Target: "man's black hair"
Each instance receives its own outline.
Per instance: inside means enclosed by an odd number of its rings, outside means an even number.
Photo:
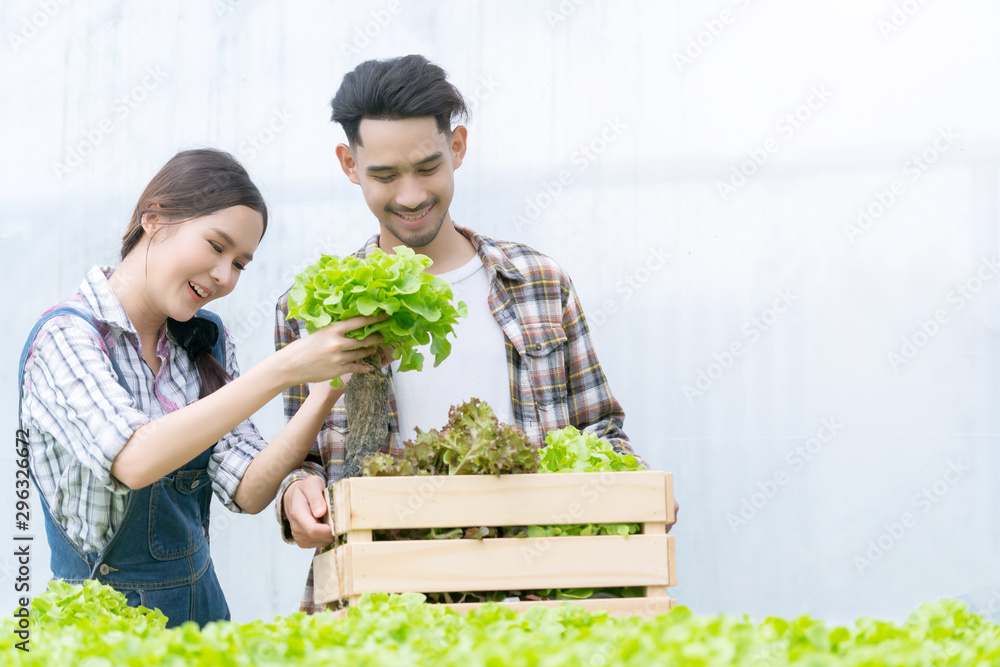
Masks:
[[[340,87],[331,102],[333,121],[342,125],[351,148],[361,145],[359,130],[362,119],[391,120],[430,116],[435,118],[439,132],[450,133],[452,119],[466,119],[468,115],[467,105],[457,88],[447,81],[446,72],[420,55],[409,55],[385,60],[370,60],[362,63],[344,77]]]

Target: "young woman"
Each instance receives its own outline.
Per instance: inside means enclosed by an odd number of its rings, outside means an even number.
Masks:
[[[283,477],[301,464],[342,389],[330,386],[330,379],[371,369],[360,362],[382,341],[378,335],[355,341],[344,335],[376,320],[360,317],[333,324],[273,354],[241,376],[234,347],[217,316],[200,308],[230,293],[252,258],[268,224],[264,198],[232,156],[215,150],[193,150],[177,154],[154,177],[139,200],[123,240],[120,265],[113,269],[95,267],[87,274],[77,294],[46,312],[31,332],[21,358],[21,426],[28,434],[31,473],[40,492],[50,548],[52,576],[75,582],[95,578],[123,592],[130,604],[162,609],[172,627],[188,620],[204,623],[229,618],[229,609],[213,568],[208,541],[211,492],[231,511],[258,513],[272,501]],[[248,417],[289,386],[315,381],[305,405],[270,444],[265,443]]]

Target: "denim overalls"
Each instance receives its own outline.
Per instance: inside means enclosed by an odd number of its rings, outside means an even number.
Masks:
[[[147,487],[129,492],[124,517],[101,553],[86,553],[67,536],[63,528],[53,520],[47,502],[39,492],[50,550],[52,576],[77,585],[88,579],[96,579],[123,593],[129,605],[160,609],[168,618],[168,628],[192,619],[200,625],[213,621],[230,619],[230,612],[211,560],[209,545],[209,515],[212,484],[206,470],[212,451],[211,446],[190,462]],[[67,307],[58,307],[42,316],[30,333],[21,356],[18,376],[20,397],[25,363],[32,343],[42,324],[52,317],[67,314],[82,317],[100,332],[95,320],[86,312]],[[220,319],[212,312],[201,310],[196,315],[211,320],[219,327],[220,335],[211,354],[225,366],[225,342]],[[118,366],[112,357],[111,362],[118,376],[119,384],[129,391]]]

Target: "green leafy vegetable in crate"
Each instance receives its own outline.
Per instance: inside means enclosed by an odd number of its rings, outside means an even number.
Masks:
[[[539,464],[538,450],[530,443],[522,430],[515,426],[500,423],[489,404],[474,398],[449,410],[447,423],[443,428],[424,432],[418,428],[416,438],[406,443],[397,459],[383,452],[366,457],[363,463],[363,473],[367,476],[488,474],[511,474],[537,472]]]
[[[572,425],[564,428],[548,432],[545,439],[546,445],[541,452],[540,471],[558,473],[565,472],[617,472],[644,470],[643,466],[634,455],[617,453],[609,443],[601,440],[594,434],[581,432]]]
[[[609,444],[590,434],[571,427],[549,432],[540,455],[521,430],[499,422],[489,405],[476,398],[449,410],[448,423],[440,430],[418,431],[415,439],[407,442],[398,458],[382,453],[367,456],[362,463],[363,475],[370,476],[543,473],[580,472],[622,472],[643,470],[642,464],[633,456],[616,453]],[[589,524],[396,529],[374,531],[374,540],[455,539],[476,539],[506,537],[546,537],[612,535],[628,536],[639,532],[639,524]],[[579,599],[589,597],[596,592],[590,589],[559,589],[542,591],[506,591],[427,594],[433,602],[466,602],[495,601],[514,596],[524,599]],[[631,596],[639,593],[631,589],[615,588],[604,592],[614,596]]]

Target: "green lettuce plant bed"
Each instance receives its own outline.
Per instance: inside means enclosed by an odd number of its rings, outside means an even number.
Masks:
[[[160,612],[126,607],[123,596],[96,581],[77,587],[54,581],[50,590],[34,600],[26,623],[29,652],[16,649],[18,620],[8,613],[0,623],[0,654],[3,664],[49,667],[79,665],[90,667],[132,666],[211,667],[282,665],[329,665],[475,667],[648,666],[705,667],[928,667],[932,666],[976,667],[1000,664],[1000,627],[948,599],[920,606],[902,623],[863,618],[848,626],[833,626],[811,618],[768,618],[758,623],[746,617],[696,615],[683,606],[651,619],[611,617],[604,612],[588,612],[571,603],[554,608],[536,607],[521,614],[490,603],[462,615],[443,605],[424,604],[419,594],[366,596],[341,619],[328,612],[311,615],[296,613],[269,621],[211,623],[201,630],[193,622],[168,630]]]

